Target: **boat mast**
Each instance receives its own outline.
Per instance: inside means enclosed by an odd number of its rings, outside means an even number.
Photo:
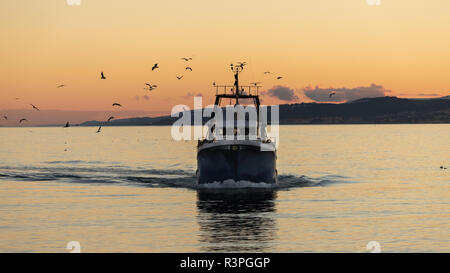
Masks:
[[[239,104],[239,91],[240,93],[239,86],[239,73],[242,72],[243,69],[245,64],[246,64],[245,62],[241,62],[236,65],[231,64],[231,69],[234,73],[235,82],[234,83],[235,92],[236,104]]]
[[[215,105],[220,106],[221,100],[224,98],[235,99],[237,104],[239,104],[239,98],[248,99],[252,99],[256,107],[257,121],[257,135],[261,136],[260,131],[259,133],[260,127],[260,106],[259,93],[258,91],[260,87],[257,82],[252,85],[248,86],[239,86],[239,75],[242,71],[244,67],[247,63],[245,62],[239,62],[236,64],[231,64],[230,66],[231,70],[234,74],[235,81],[233,86],[231,89],[231,94],[227,93],[227,91],[232,86],[222,85],[217,85],[214,81],[213,85],[216,89],[216,94]],[[244,88],[248,88],[248,94],[244,92]],[[223,93],[220,93],[219,88],[223,88]],[[256,89],[256,94],[251,91]],[[239,89],[242,88],[242,90]]]

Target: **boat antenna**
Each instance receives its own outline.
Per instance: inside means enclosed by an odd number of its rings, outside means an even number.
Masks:
[[[241,73],[244,67],[247,63],[245,62],[238,62],[236,65],[232,64],[230,65],[231,69],[234,74],[235,81],[234,84],[236,100],[237,105],[240,102],[238,101],[239,95],[239,73]]]

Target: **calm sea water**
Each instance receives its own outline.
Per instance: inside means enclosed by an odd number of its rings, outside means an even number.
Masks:
[[[278,156],[279,189],[231,189],[197,190],[194,174],[196,169],[196,142],[173,142],[170,137],[170,127],[104,127],[101,133],[95,134],[97,128],[0,128],[0,252],[68,252],[65,247],[69,241],[79,241],[82,252],[246,252],[367,252],[366,246],[369,241],[378,241],[382,252],[450,252],[450,125],[316,125],[312,126],[281,126]],[[447,170],[439,169],[442,164]]]

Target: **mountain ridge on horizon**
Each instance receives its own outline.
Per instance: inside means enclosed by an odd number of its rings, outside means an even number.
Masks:
[[[383,97],[366,98],[340,103],[316,103],[318,102],[305,103],[285,104],[279,105],[280,109],[279,119],[280,124],[375,124],[416,123],[450,123],[450,96],[423,99],[417,98],[402,98],[387,96]],[[172,125],[179,117],[159,116],[157,117],[136,117],[113,120],[108,123],[96,120],[86,121],[75,126],[156,126]],[[204,124],[210,118],[203,118]],[[269,115],[270,121],[270,111],[268,111]]]

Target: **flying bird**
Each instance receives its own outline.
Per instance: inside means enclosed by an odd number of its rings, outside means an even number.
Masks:
[[[336,94],[333,90],[329,95],[330,98],[334,95]]]
[[[107,122],[109,122],[115,118],[115,117],[112,116],[108,118]]]
[[[34,105],[33,104],[29,104],[34,108],[32,109],[37,109],[35,110],[40,111],[40,109]]]
[[[189,70],[192,71],[192,68],[190,67],[186,67],[185,70]]]
[[[103,72],[101,72],[101,79],[103,80],[107,78],[105,77]]]
[[[277,79],[278,80],[284,78],[282,76],[278,76]]]
[[[191,58],[180,58],[185,61],[189,61],[193,59]]]
[[[263,73],[265,74],[270,74],[272,72],[267,71],[265,72]]]
[[[157,85],[152,85],[148,83],[146,83],[144,84],[148,86],[148,88],[143,88],[149,90],[150,91],[157,87]]]
[[[100,133],[102,127],[100,125],[96,133]]]
[[[68,121],[63,128],[67,128],[71,126],[70,125]]]
[[[20,119],[19,123],[22,123],[24,121],[29,121],[25,118],[21,118],[23,119]]]
[[[238,66],[240,66],[242,68],[248,63],[244,62],[238,62],[238,64],[237,62]]]
[[[183,74],[182,76],[176,76],[177,79],[180,80],[183,78]]]
[[[62,85],[58,85],[57,88],[61,88],[67,86],[64,84],[60,84]]]
[[[115,106],[122,107],[122,105],[118,103],[113,103],[112,106],[114,107]]]
[[[157,68],[159,68],[158,63],[154,64],[154,66],[152,67],[152,71],[156,69]]]
[[[261,84],[261,82],[252,82],[254,83],[249,83],[255,86],[258,86],[256,85]]]

